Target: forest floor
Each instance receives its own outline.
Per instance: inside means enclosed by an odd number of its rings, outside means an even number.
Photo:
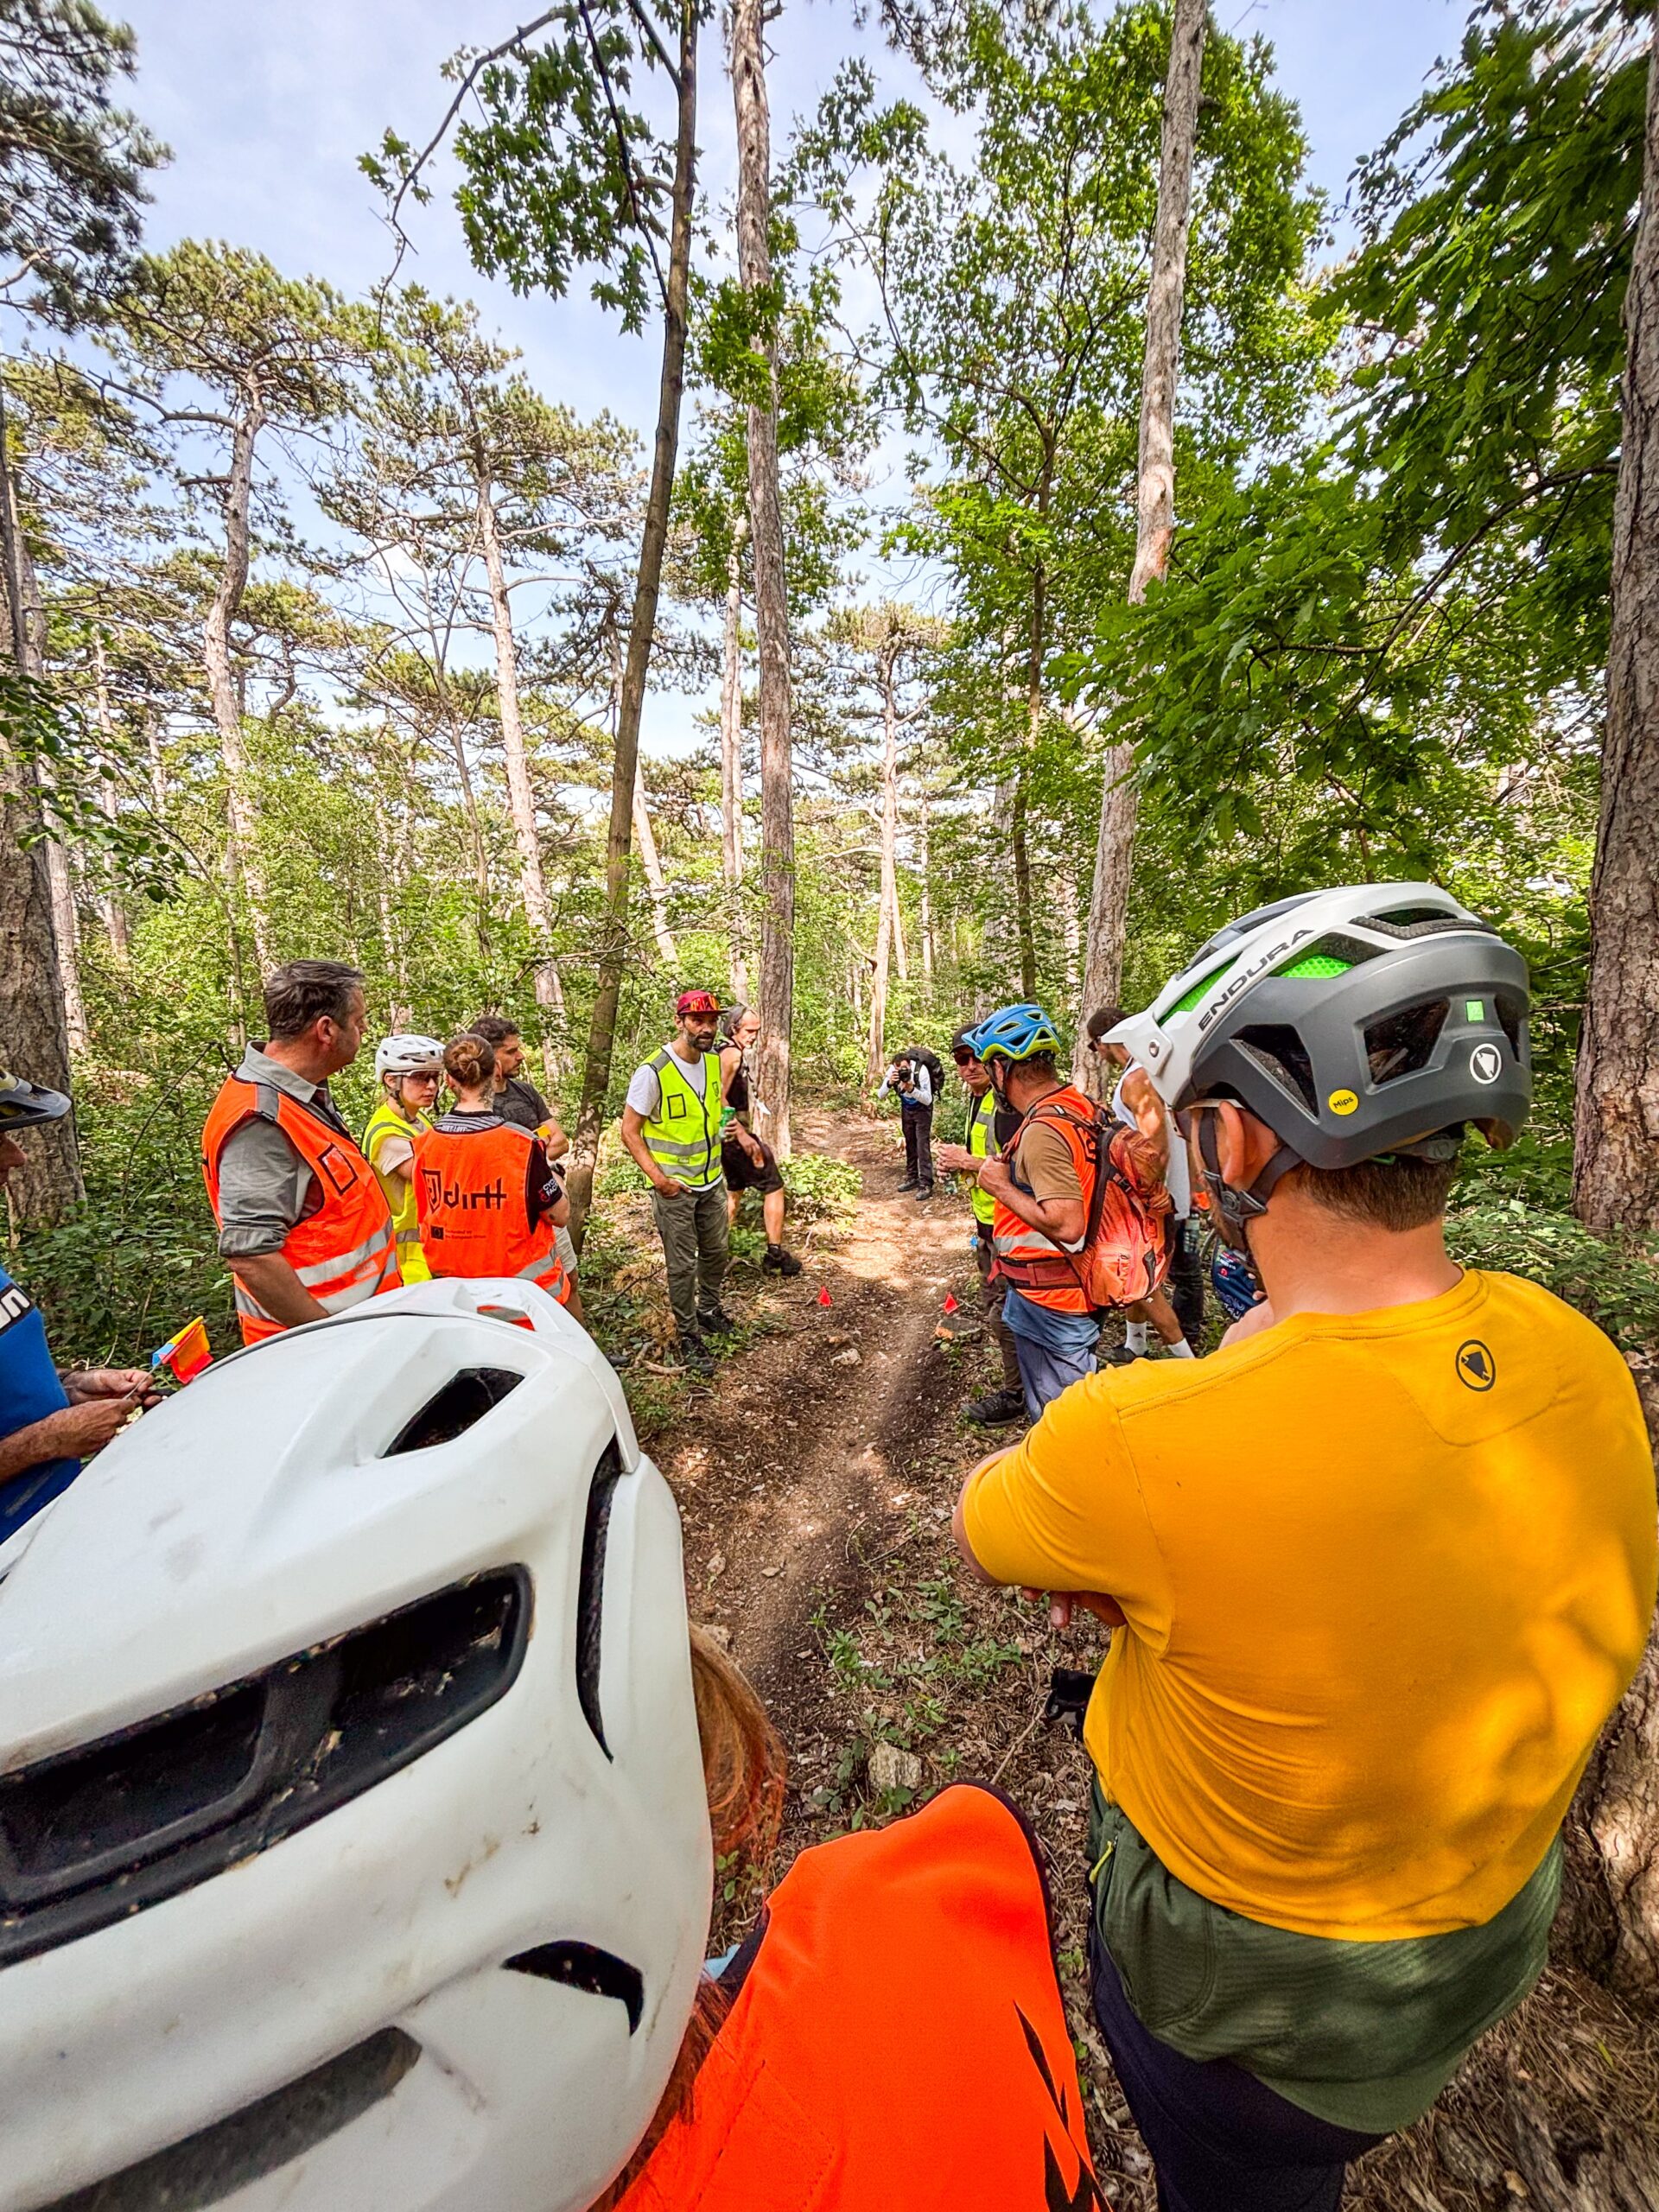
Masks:
[[[726,1302],[744,1326],[712,1383],[639,1391],[642,1438],[674,1487],[683,1511],[691,1611],[728,1644],[762,1695],[791,1754],[791,1789],[774,1881],[798,1850],[850,1828],[884,1821],[954,1777],[994,1782],[1026,1811],[1049,1858],[1056,1946],[1103,2190],[1118,2212],[1154,2212],[1149,2164],[1091,2019],[1086,1981],[1085,1849],[1090,1763],[1070,1726],[1043,1719],[1053,1668],[1096,1669],[1105,1635],[1093,1624],[1057,1637],[1042,1609],[971,1583],[956,1562],[949,1518],[963,1475],[977,1457],[1018,1433],[979,1431],[961,1420],[959,1407],[998,1380],[995,1349],[982,1332],[966,1202],[942,1189],[930,1206],[901,1193],[897,1128],[859,1116],[806,1111],[797,1117],[796,1152],[824,1151],[858,1167],[863,1191],[849,1222],[791,1238],[806,1271],[787,1285],[737,1268]],[[1525,2203],[1582,2212],[1647,2212],[1659,2199],[1659,2040],[1581,1974],[1555,1969],[1511,2021],[1486,2038],[1429,2117],[1355,2167],[1345,2202],[1367,2212],[1496,2212]],[[753,1890],[734,1885],[717,1927],[728,1942],[753,1909]],[[655,1247],[641,1201],[639,1252]]]

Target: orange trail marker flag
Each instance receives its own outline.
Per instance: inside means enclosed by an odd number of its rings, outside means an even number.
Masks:
[[[198,1317],[188,1324],[173,1339],[152,1354],[151,1370],[165,1365],[181,1385],[187,1383],[213,1361],[204,1319]]]
[[[829,1307],[832,1302],[827,1286],[822,1287],[818,1294],[817,1303],[823,1307]]]
[[[959,1311],[959,1303],[953,1292],[948,1292],[942,1309],[944,1313],[950,1314]]]

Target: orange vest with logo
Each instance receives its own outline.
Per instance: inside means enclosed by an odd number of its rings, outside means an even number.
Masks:
[[[521,1127],[480,1115],[478,1128],[457,1133],[440,1126],[423,1132],[414,1145],[414,1179],[423,1248],[433,1277],[510,1277],[533,1281],[563,1304],[569,1298],[569,1279],[557,1255],[554,1225],[543,1217],[532,1225],[528,1219],[527,1189],[531,1151],[537,1140]]]
[[[1056,1976],[1044,1884],[1027,1833],[1004,1802],[987,1789],[958,1784],[884,1831],[852,1834],[803,1853],[769,1901],[765,1934],[730,2012],[697,2076],[691,2096],[620,2202],[626,2212],[1110,2212],[1092,2177],[1075,2060]]]
[[[232,1074],[222,1086],[203,1128],[201,1165],[215,1219],[220,1220],[220,1164],[225,1145],[235,1130],[257,1117],[279,1128],[313,1175],[321,1201],[315,1211],[294,1224],[281,1246],[281,1255],[293,1267],[302,1286],[332,1314],[399,1284],[392,1218],[377,1178],[354,1141],[299,1100],[272,1084],[252,1083]],[[232,1262],[235,1303],[245,1343],[252,1344],[282,1332],[288,1325],[265,1312],[236,1275]]]
[[[1061,1312],[1085,1314],[1096,1310],[1068,1256],[1048,1236],[1026,1224],[999,1198],[992,1224],[996,1274],[1035,1304]],[[1096,1170],[1090,1139],[1071,1120],[1074,1115],[1088,1124],[1095,1116],[1093,1103],[1069,1084],[1044,1098],[1027,1116],[1002,1157],[1022,1189],[1028,1187],[1020,1175],[1018,1156],[1020,1139],[1036,1115],[1062,1136],[1071,1152],[1077,1168],[1086,1222],[1093,1195]]]

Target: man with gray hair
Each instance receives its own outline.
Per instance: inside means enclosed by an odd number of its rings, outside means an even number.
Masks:
[[[203,1128],[201,1167],[219,1230],[219,1250],[231,1269],[244,1340],[249,1344],[346,1308],[398,1283],[392,1218],[377,1178],[327,1092],[328,1078],[353,1063],[362,1044],[366,1013],[361,972],[344,963],[302,959],[275,970],[264,985],[269,1039],[246,1046],[241,1064],[223,1085]]]

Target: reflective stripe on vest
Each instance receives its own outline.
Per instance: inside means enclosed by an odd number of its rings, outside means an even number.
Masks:
[[[270,1084],[254,1084],[233,1074],[222,1086],[207,1120],[202,1136],[202,1168],[211,1205],[220,1224],[219,1170],[225,1145],[235,1130],[257,1117],[278,1126],[313,1176],[321,1203],[289,1230],[279,1250],[311,1295],[330,1313],[343,1311],[382,1290],[397,1287],[400,1281],[391,1216],[376,1175],[353,1140],[299,1099]],[[270,1314],[237,1278],[232,1263],[235,1301],[245,1343],[257,1343],[289,1326]]]
[[[957,1784],[883,1830],[851,1834],[803,1851],[768,1902],[765,1930],[746,1978],[697,2076],[690,2105],[675,2120],[620,2202],[628,2212],[899,2212],[908,2207],[956,2212],[1109,2212],[1090,2170],[1075,2057],[1058,1991],[1043,1885],[1031,1840],[1015,1815],[988,1790]]]
[[[365,1128],[362,1147],[374,1171],[392,1215],[400,1271],[405,1283],[430,1280],[422,1246],[413,1177],[396,1178],[381,1171],[376,1156],[387,1137],[401,1136],[410,1141],[434,1125],[429,1116],[420,1112],[411,1124],[388,1097],[375,1107]]]
[[[1065,1247],[1026,1223],[999,1199],[995,1209],[993,1239],[997,1276],[1033,1302],[1053,1310],[1084,1314],[1096,1310],[1066,1254],[1083,1251],[1084,1239]],[[1030,1190],[1017,1165],[1020,1143],[1034,1118],[1059,1132],[1071,1153],[1077,1170],[1086,1219],[1093,1192],[1095,1170],[1087,1138],[1069,1117],[1075,1114],[1087,1124],[1093,1119],[1093,1104],[1077,1090],[1067,1086],[1048,1095],[1029,1111],[1004,1156],[1020,1190]]]
[[[964,1141],[967,1150],[977,1159],[998,1156],[993,1134],[997,1105],[995,1090],[988,1090],[981,1096],[971,1098]],[[983,1227],[993,1226],[996,1200],[976,1182],[969,1189],[970,1206],[976,1221]]]
[[[490,1116],[480,1116],[478,1128],[455,1131],[439,1127],[423,1132],[415,1143],[415,1181],[423,1249],[434,1278],[508,1277],[533,1281],[563,1304],[569,1298],[569,1280],[556,1250],[556,1230],[544,1216],[531,1224],[527,1202],[531,1154],[537,1141],[528,1130]]]
[[[705,1090],[699,1096],[674,1052],[665,1048],[648,1064],[658,1076],[660,1096],[657,1116],[642,1122],[641,1133],[648,1151],[663,1171],[694,1186],[711,1183],[720,1175],[721,1090],[718,1057],[704,1055]]]

